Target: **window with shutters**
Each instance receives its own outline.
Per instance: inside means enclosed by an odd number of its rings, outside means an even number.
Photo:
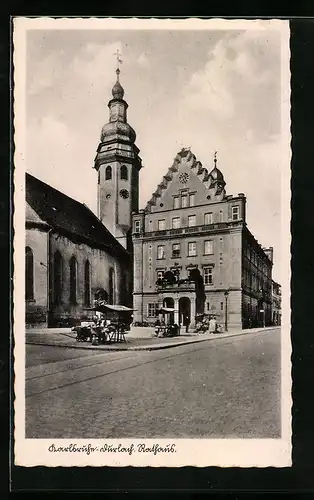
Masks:
[[[196,256],[196,242],[189,242],[188,245],[188,255],[189,257],[194,256]]]
[[[165,249],[164,245],[158,245],[157,248],[157,259],[164,259],[165,257],[165,251],[164,251]]]
[[[180,228],[180,218],[178,217],[174,217],[176,218],[172,218],[172,228],[175,229]]]
[[[213,241],[211,240],[206,240],[204,243],[204,254],[207,255],[212,255],[214,253],[213,248]]]
[[[213,213],[205,213],[204,218],[204,223],[205,225],[209,225],[213,223]]]
[[[191,215],[189,216],[188,217],[188,227],[192,227],[196,225],[196,217],[195,215]]]
[[[172,256],[173,258],[180,257],[180,244],[178,243],[176,243],[172,245]]]
[[[205,267],[203,271],[204,284],[207,285],[212,285],[213,283],[213,268],[211,267]]]

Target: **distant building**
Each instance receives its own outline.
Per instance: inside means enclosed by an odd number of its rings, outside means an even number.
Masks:
[[[135,144],[136,134],[127,122],[126,112],[128,105],[123,99],[124,91],[119,81],[119,70],[117,70],[117,80],[112,90],[112,98],[109,102],[110,117],[109,122],[102,128],[101,137],[94,166],[98,174],[98,217],[86,206],[55,189],[29,174],[26,174],[26,220],[25,275],[26,325],[31,326],[63,326],[73,324],[81,319],[96,298],[102,298],[110,302],[132,306],[132,265],[133,261],[131,231],[132,211],[138,210],[139,187],[138,174],[141,167],[141,160],[138,155],[139,151]],[[78,177],[74,182],[80,182]]]
[[[272,280],[272,321],[274,325],[281,325],[281,285],[278,283]]]
[[[134,290],[134,320],[141,324],[146,323],[150,324],[156,322],[156,311],[163,305],[174,309],[173,322],[182,324],[187,320],[193,328],[196,314],[208,313],[215,315],[219,323],[228,328],[246,327],[271,324],[271,301],[272,249],[263,249],[246,226],[246,198],[242,192],[236,196],[226,195],[225,188],[226,184],[222,173],[217,167],[216,154],[213,169],[204,168],[189,149],[182,149],[176,157],[172,165],[153,194],[145,209],[133,212]],[[197,297],[195,280],[188,280],[196,268],[203,281],[204,299]],[[164,275],[171,270],[176,279],[171,282],[163,280]]]

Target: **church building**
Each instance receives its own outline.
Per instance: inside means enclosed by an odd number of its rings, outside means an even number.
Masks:
[[[182,149],[177,155],[172,165],[164,177],[144,209],[133,213],[134,289],[134,321],[139,324],[153,324],[156,320],[156,313],[162,306],[174,311],[170,320],[178,325],[188,321],[191,327],[195,326],[196,317],[205,313],[215,316],[217,321],[225,330],[271,324],[272,248],[268,249],[262,248],[249,230],[246,223],[246,198],[242,192],[235,196],[226,194],[224,177],[217,165],[217,158],[215,153],[213,167],[205,168],[189,149]],[[192,277],[196,269],[203,286],[203,298],[198,296],[196,279]]]
[[[26,326],[71,326],[83,318],[94,299],[101,298],[112,304],[132,305],[133,278],[132,273],[133,254],[132,245],[132,211],[138,211],[139,191],[139,172],[142,166],[138,148],[135,144],[136,134],[127,121],[127,111],[128,105],[124,99],[124,91],[119,80],[120,69],[116,69],[117,80],[112,90],[112,98],[109,102],[109,122],[102,128],[100,140],[94,164],[98,180],[98,211],[97,216],[85,205],[48,185],[30,174],[26,173],[26,213],[25,280]]]

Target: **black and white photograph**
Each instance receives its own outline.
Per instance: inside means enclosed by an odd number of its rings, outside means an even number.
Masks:
[[[179,467],[184,466],[285,467],[291,465],[290,224],[290,113],[289,22],[281,20],[41,18],[14,19],[14,283],[15,465],[79,466],[88,465]]]

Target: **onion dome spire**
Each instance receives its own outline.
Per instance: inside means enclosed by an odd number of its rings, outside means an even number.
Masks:
[[[215,151],[214,154],[214,167],[210,173],[210,174],[214,181],[218,181],[219,182],[224,183],[224,178],[222,173],[217,167],[217,151]]]
[[[117,49],[117,51],[114,55],[118,56],[117,57],[117,66],[116,71],[117,79],[115,84],[112,90],[112,94],[114,99],[119,99],[119,100],[123,99],[124,95],[124,90],[120,83],[119,76],[120,78],[120,70],[119,65],[122,64],[122,58],[121,60],[119,49]]]

